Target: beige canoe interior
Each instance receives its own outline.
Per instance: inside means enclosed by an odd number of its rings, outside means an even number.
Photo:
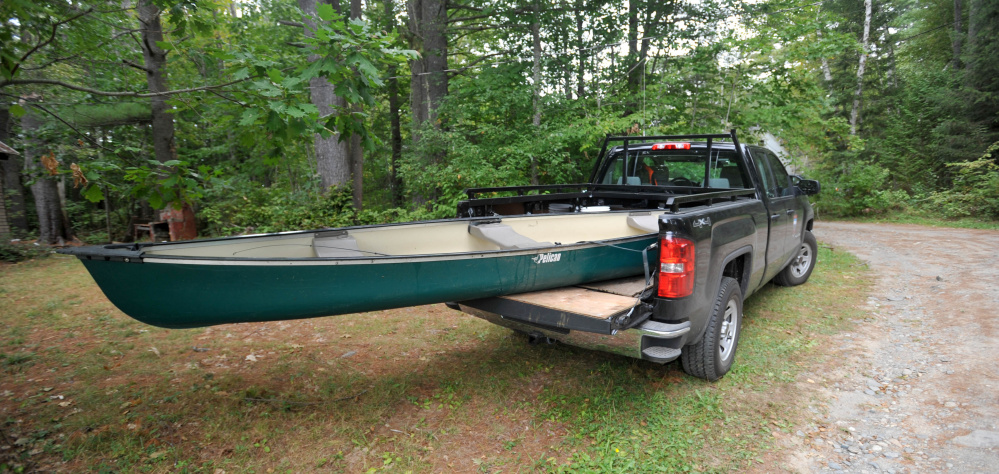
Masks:
[[[166,255],[200,257],[289,258],[392,256],[442,254],[497,250],[512,250],[547,247],[557,243],[565,245],[583,242],[642,235],[658,231],[658,220],[663,211],[580,213],[558,215],[504,217],[501,222],[478,224],[467,221],[452,221],[406,224],[391,226],[272,235],[226,240],[182,243],[146,249],[146,255]]]

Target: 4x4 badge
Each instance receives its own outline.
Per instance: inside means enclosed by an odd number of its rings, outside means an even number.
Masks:
[[[710,218],[706,217],[705,218],[701,218],[697,219],[693,222],[693,227],[697,228],[699,227],[710,226],[711,222]]]

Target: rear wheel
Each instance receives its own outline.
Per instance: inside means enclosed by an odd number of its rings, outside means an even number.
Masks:
[[[738,283],[734,278],[725,277],[722,281],[705,333],[699,342],[684,347],[681,354],[682,369],[690,375],[712,381],[718,380],[730,370],[738,344],[741,327],[742,311],[742,293]]]
[[[805,231],[803,242],[800,245],[794,257],[784,269],[775,277],[773,282],[781,286],[796,286],[805,283],[808,279],[814,268],[817,257],[817,242],[813,235],[810,231]]]

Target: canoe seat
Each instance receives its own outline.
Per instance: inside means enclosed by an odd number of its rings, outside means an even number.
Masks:
[[[641,231],[650,233],[659,231],[659,227],[658,223],[659,219],[659,215],[646,215],[642,216],[628,216],[627,221],[628,225],[633,228]]]
[[[361,257],[365,256],[358,248],[357,241],[345,232],[337,234],[325,235],[318,234],[313,240],[313,247],[318,258],[327,258]]]
[[[505,250],[534,248],[554,246],[554,244],[547,242],[538,242],[520,234],[515,231],[508,225],[499,223],[479,224],[473,224],[468,225],[468,232],[473,236],[490,242]]]

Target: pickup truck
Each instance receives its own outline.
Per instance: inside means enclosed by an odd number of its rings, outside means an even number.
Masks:
[[[638,222],[644,218],[650,232],[658,232],[658,241],[641,256],[647,263],[645,275],[614,281],[470,301],[452,302],[448,306],[526,334],[536,341],[555,341],[665,363],[680,359],[685,373],[708,380],[718,380],[731,369],[739,342],[744,299],[771,281],[784,287],[805,284],[816,264],[817,244],[811,232],[815,215],[807,197],[819,193],[819,182],[790,175],[776,154],[763,147],[740,144],[735,131],[724,134],[702,135],[607,137],[588,184],[467,189],[469,199],[458,204],[459,217],[562,212],[623,211]]]

